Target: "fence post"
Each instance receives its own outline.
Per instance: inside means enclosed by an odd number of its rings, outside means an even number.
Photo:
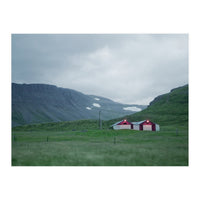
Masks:
[[[99,129],[102,129],[101,116],[101,111],[99,111]]]

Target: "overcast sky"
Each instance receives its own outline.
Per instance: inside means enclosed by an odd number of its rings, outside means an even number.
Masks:
[[[85,34],[24,34],[14,34],[12,37],[12,82],[19,83],[39,83],[52,84],[61,87],[73,89],[87,94],[91,94],[106,97],[118,102],[125,103],[147,104],[157,96],[168,92],[172,89],[184,85],[188,83],[188,35],[184,34]]]

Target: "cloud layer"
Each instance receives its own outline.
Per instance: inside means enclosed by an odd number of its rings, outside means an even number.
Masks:
[[[171,89],[188,83],[188,36],[184,34],[149,35],[147,34],[138,35],[132,34],[89,34],[83,35],[79,34],[67,35],[12,35],[12,81],[19,83],[46,83],[77,90],[87,94],[92,94],[107,97],[119,102],[126,103],[148,104],[156,96],[169,91]]]

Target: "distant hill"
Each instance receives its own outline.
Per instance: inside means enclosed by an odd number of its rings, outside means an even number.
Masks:
[[[148,107],[140,112],[123,117],[128,119],[126,120],[133,121],[138,121],[146,119],[150,119],[150,120],[163,126],[171,125],[175,125],[187,127],[188,125],[188,85],[184,85],[186,86],[179,87],[171,90],[169,93],[161,95],[157,97],[151,102],[150,103]],[[119,119],[114,119],[116,120],[111,120],[107,122],[111,124],[118,120]]]
[[[17,126],[21,125],[38,123],[53,122],[71,121],[75,120],[90,119],[98,119],[99,115],[99,110],[101,110],[101,119],[106,120],[115,118],[134,113],[145,108],[145,105],[136,105],[122,104],[118,103],[106,98],[93,95],[86,95],[80,92],[70,89],[64,88],[60,88],[52,85],[42,84],[20,84],[12,83],[12,126]],[[124,110],[128,107],[133,110]]]

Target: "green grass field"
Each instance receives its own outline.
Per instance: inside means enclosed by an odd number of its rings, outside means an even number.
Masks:
[[[188,129],[176,131],[173,127],[166,127],[164,131],[155,132],[126,130],[108,130],[68,131],[13,131],[12,136],[12,165],[15,166],[188,166]]]

